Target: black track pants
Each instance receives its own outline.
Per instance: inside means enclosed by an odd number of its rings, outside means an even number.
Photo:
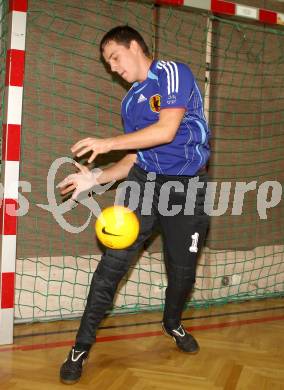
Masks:
[[[85,309],[77,335],[76,344],[94,344],[96,336],[96,331],[107,310],[111,308],[114,296],[118,285],[122,278],[127,272],[131,263],[141,248],[146,239],[151,235],[155,226],[159,225],[164,240],[164,255],[168,281],[166,292],[164,314],[163,321],[167,327],[174,328],[180,324],[182,312],[185,302],[195,282],[197,257],[203,245],[208,227],[209,219],[204,212],[204,206],[207,178],[207,173],[200,173],[197,177],[187,176],[173,176],[148,174],[135,164],[129,173],[128,178],[124,185],[121,196],[125,191],[126,197],[124,204],[133,208],[140,221],[140,231],[136,242],[131,246],[123,250],[106,249],[93,276]],[[197,196],[192,198],[191,184],[194,179],[205,186],[197,189]]]

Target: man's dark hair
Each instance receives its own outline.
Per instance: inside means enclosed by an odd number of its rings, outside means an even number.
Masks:
[[[105,47],[111,40],[128,48],[129,48],[131,41],[135,40],[139,45],[143,51],[144,54],[148,57],[150,57],[150,53],[148,47],[140,33],[128,25],[118,26],[112,29],[105,34],[102,39],[100,43],[100,49],[101,55]]]

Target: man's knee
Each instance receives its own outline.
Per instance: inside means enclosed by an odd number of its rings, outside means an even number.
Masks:
[[[195,282],[196,270],[196,265],[197,264],[193,263],[188,266],[181,266],[177,265],[169,264],[167,268],[168,270],[168,285],[170,289],[174,289],[181,292],[183,291],[187,291],[191,289]]]
[[[123,255],[122,251],[113,251],[111,252],[107,252],[102,258],[98,265],[95,273],[99,276],[100,279],[112,281],[117,282],[123,277],[128,270],[130,261],[125,252]]]

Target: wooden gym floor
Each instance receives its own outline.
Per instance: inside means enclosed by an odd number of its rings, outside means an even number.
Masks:
[[[196,355],[188,355],[177,350],[172,340],[162,334],[160,326],[161,313],[148,313],[116,316],[105,319],[98,334],[98,342],[93,348],[79,383],[73,385],[74,389],[125,390],[145,390],[156,389],[163,390],[236,389],[251,390],[256,389],[279,390],[284,388],[284,299],[271,299],[230,304],[204,309],[194,309],[184,313],[184,326],[189,328],[200,343],[201,351]],[[63,389],[67,387],[59,381],[59,368],[71,346],[79,321],[59,321],[61,322],[16,325],[14,345],[0,346],[0,389],[38,390]]]

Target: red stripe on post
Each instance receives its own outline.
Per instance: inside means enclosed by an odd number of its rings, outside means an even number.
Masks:
[[[224,1],[215,0],[211,0],[211,11],[214,12],[224,14],[235,15],[236,8],[236,4],[230,2]]]
[[[6,62],[6,74],[5,85],[7,86],[11,85],[12,86],[23,86],[24,74],[25,55],[25,51],[21,50],[14,49],[10,49],[7,51]]]
[[[3,129],[2,152],[2,160],[9,161],[19,161],[20,159],[20,151],[21,129],[21,125],[11,124],[3,124]]]
[[[3,199],[0,208],[0,234],[5,235],[16,235],[17,225],[17,218],[16,214],[16,210],[18,210],[18,202],[14,199]]]
[[[264,23],[272,24],[276,24],[277,22],[277,14],[276,12],[263,9],[259,9],[259,21],[260,21]]]
[[[26,0],[9,0],[9,11],[14,11],[27,12],[28,6],[28,1]]]
[[[4,309],[13,308],[14,306],[14,299],[15,273],[10,272],[12,273],[3,273],[2,276],[2,287],[1,292],[2,290],[1,304],[1,308]]]
[[[159,5],[166,5],[183,6],[184,4],[184,0],[156,0],[155,3]]]

